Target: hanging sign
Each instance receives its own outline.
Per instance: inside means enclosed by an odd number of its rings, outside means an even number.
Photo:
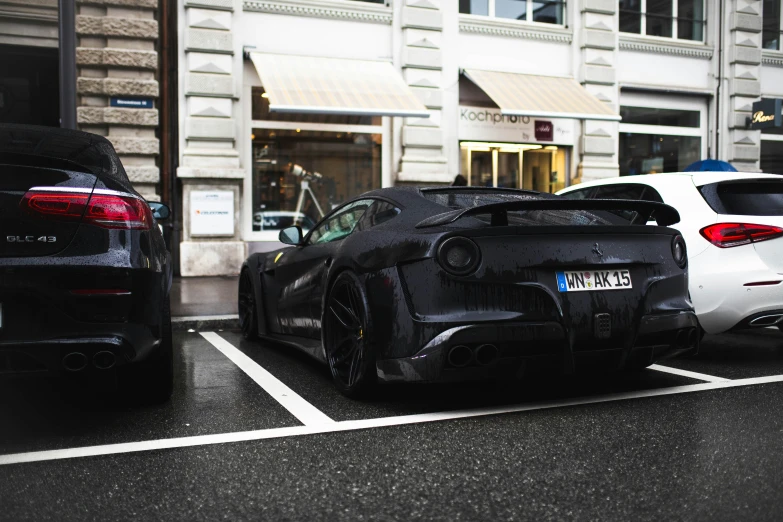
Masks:
[[[234,193],[230,191],[191,191],[190,196],[190,228],[191,236],[234,236]]]
[[[752,115],[750,119],[750,128],[754,130],[777,127],[781,127],[783,117],[781,114],[783,100],[779,99],[763,98],[759,101],[752,104]]]

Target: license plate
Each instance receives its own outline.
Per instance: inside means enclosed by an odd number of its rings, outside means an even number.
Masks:
[[[556,273],[558,288],[559,292],[592,291],[627,289],[632,288],[632,284],[629,270],[624,270],[608,271],[599,270],[595,271],[568,271]]]

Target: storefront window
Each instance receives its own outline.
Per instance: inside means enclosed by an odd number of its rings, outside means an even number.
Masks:
[[[622,106],[620,111],[623,124],[632,124],[655,125],[699,128],[700,124],[700,111],[676,110],[644,107]]]
[[[565,0],[459,0],[459,9],[460,13],[526,21],[564,25],[564,16]]]
[[[620,175],[655,174],[665,172],[679,172],[692,163],[701,159],[701,138],[690,136],[677,136],[650,134],[641,134],[621,133],[619,150],[620,162]]]
[[[780,50],[781,20],[781,0],[763,0],[762,23],[762,48],[773,50]]]
[[[297,114],[270,112],[268,99],[261,88],[252,88],[252,169],[247,202],[252,206],[245,213],[246,219],[251,221],[253,232],[271,232],[270,239],[276,238],[276,231],[295,224],[309,231],[323,216],[342,203],[367,191],[381,187],[381,117],[329,114]]]
[[[252,231],[280,230],[295,223],[308,230],[327,213],[349,199],[381,186],[381,135],[363,133],[269,129],[254,129],[252,137],[253,142],[252,193]]]
[[[766,173],[783,174],[783,141],[761,139],[761,146],[760,163],[761,171]]]
[[[624,32],[679,39],[703,41],[705,21],[704,16],[704,0],[645,0],[619,0],[620,22],[620,31]]]

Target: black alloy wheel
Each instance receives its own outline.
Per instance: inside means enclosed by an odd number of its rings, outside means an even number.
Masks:
[[[329,292],[324,314],[324,338],[328,362],[335,385],[342,394],[354,398],[367,396],[377,382],[375,363],[375,354],[371,344],[372,332],[366,297],[360,279],[351,272],[346,271],[339,274]]]
[[[254,283],[251,278],[250,270],[244,269],[241,273],[239,282],[238,295],[238,309],[241,331],[244,338],[248,340],[255,340],[258,336],[258,321]]]

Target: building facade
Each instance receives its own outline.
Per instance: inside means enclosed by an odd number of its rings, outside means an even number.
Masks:
[[[679,170],[696,160],[709,157],[730,161],[740,170],[783,171],[783,135],[775,129],[749,130],[755,100],[783,97],[780,0],[569,0],[561,1],[485,0],[184,0],[176,5],[178,72],[178,124],[163,134],[175,143],[177,195],[181,200],[180,270],[186,276],[236,274],[248,253],[276,248],[279,228],[295,222],[307,228],[337,204],[372,188],[402,184],[448,184],[460,173],[472,184],[552,191],[588,179]],[[158,10],[146,0],[91,0],[78,4],[80,124],[83,128],[110,136],[133,178],[148,197],[161,197],[161,136],[157,100],[160,93]],[[112,108],[112,97],[153,98],[151,108]],[[51,7],[44,2],[23,7],[47,18],[51,48]],[[8,27],[0,17],[0,30],[7,39]]]
[[[106,136],[114,145],[134,186],[146,199],[159,200],[162,192],[159,135],[159,55],[160,41],[158,0],[78,0],[76,4],[77,124],[80,129]],[[59,126],[58,0],[0,0],[0,122]]]

